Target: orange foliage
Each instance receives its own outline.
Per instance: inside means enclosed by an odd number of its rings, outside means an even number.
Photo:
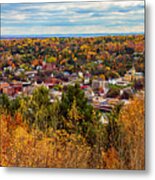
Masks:
[[[124,135],[122,139],[121,148],[126,150],[124,150],[124,151],[126,158],[125,164],[127,165],[126,168],[129,169],[144,169],[145,164],[144,160],[145,156],[144,137],[144,119],[145,114],[144,103],[144,96],[141,94],[138,95],[133,99],[129,105],[125,106],[120,114],[119,122],[122,127],[122,131]]]
[[[129,104],[124,106],[120,112],[118,121],[117,122],[121,129],[120,138],[119,142],[117,143],[118,147],[110,147],[106,150],[102,147],[100,143],[93,146],[88,145],[85,139],[81,135],[73,133],[68,134],[66,130],[54,130],[50,128],[43,132],[33,127],[31,129],[23,122],[21,114],[18,112],[15,113],[14,118],[4,112],[1,112],[0,119],[1,132],[0,141],[0,165],[10,167],[42,167],[65,168],[95,168],[118,169],[144,169],[144,99],[143,95],[137,94],[135,98],[132,101],[131,99]],[[77,114],[74,106],[77,104],[75,103],[68,115],[74,120],[79,118],[79,114]]]
[[[105,168],[110,169],[119,169],[120,167],[120,162],[119,155],[115,148],[113,147],[111,147],[105,154],[103,151],[102,156],[103,156],[103,160],[105,163]]]
[[[39,65],[39,60],[36,59],[32,61],[32,65],[35,66]]]
[[[1,115],[1,137],[0,148],[1,146],[0,152],[1,156],[0,161],[0,165],[10,167],[10,166],[27,167],[59,167],[68,168],[66,167],[75,168],[85,168],[88,166],[87,164],[90,153],[90,149],[87,145],[85,141],[81,136],[73,134],[69,135],[65,130],[58,130],[55,132],[52,130],[49,137],[44,134],[38,130],[33,129],[30,133],[26,127],[16,124],[16,128],[12,128],[12,123],[11,126],[11,131],[9,125],[10,127],[11,118],[6,115]],[[16,117],[18,123],[20,120],[20,116],[19,113]]]

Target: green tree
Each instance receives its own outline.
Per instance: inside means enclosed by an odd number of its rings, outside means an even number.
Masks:
[[[93,109],[93,107],[92,106],[88,104],[88,101],[84,94],[84,93],[81,89],[79,84],[75,84],[74,86],[68,86],[66,91],[62,96],[62,100],[60,104],[60,114],[66,118],[67,120],[67,116],[68,112],[71,108],[72,104],[75,99],[76,103],[76,104],[78,108],[79,112],[83,117],[86,121],[91,121],[91,117]]]
[[[79,133],[84,137],[86,138],[87,142],[91,145],[92,145],[96,142],[97,132],[98,134],[97,130],[101,124],[100,119],[100,114],[96,111],[94,110],[92,106],[88,104],[88,101],[84,94],[84,93],[80,88],[79,84],[75,84],[75,86],[69,86],[66,91],[63,95],[62,97],[62,101],[60,104],[60,111],[61,117],[59,121],[60,125],[59,128],[65,129],[64,128],[69,125],[70,125],[70,129],[66,129],[70,131],[71,126],[72,127],[72,131],[75,131]],[[69,124],[65,125],[69,122],[71,123]]]
[[[50,102],[49,90],[44,86],[42,86],[37,88],[36,88],[33,92],[31,96],[23,98],[21,101],[20,106],[20,110],[26,121],[30,126],[31,127],[35,126],[41,130],[44,131],[46,131],[48,127],[49,128],[57,129],[57,126],[59,114],[59,102],[57,101],[52,104]]]

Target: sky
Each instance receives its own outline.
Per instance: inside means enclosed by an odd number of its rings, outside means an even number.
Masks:
[[[134,0],[132,1],[124,1],[112,2],[108,1],[90,2],[70,2],[66,3],[62,2],[56,3],[9,3],[11,4],[5,3],[1,4],[1,35],[29,35],[37,34],[35,35],[48,34],[80,34],[111,33],[144,33],[144,1],[139,0],[139,1]]]

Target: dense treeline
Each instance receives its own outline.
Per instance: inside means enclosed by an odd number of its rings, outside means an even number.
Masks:
[[[29,39],[27,38],[23,39],[1,40],[0,47],[0,69],[11,65],[14,68],[23,68],[26,70],[30,70],[36,68],[36,66],[41,65],[45,61],[50,63],[55,62],[57,66],[64,65],[66,69],[68,69],[72,71],[76,69],[85,70],[89,70],[93,74],[105,74],[106,78],[108,78],[112,72],[112,74],[124,75],[124,73],[132,67],[132,63],[134,62],[136,70],[139,71],[144,72],[144,35],[130,35],[126,36],[111,36],[101,37],[79,38],[55,38],[37,39],[33,38]]]
[[[136,169],[144,169],[144,99],[142,95],[138,95],[131,99],[129,104],[123,106],[122,104],[118,104],[108,116],[109,124],[104,124],[100,122],[100,113],[87,103],[87,100],[84,96],[83,92],[78,85],[73,86],[69,86],[64,94],[61,102],[58,100],[51,104],[50,102],[48,89],[46,87],[42,86],[34,90],[33,94],[30,96],[18,98],[11,100],[3,93],[0,97],[0,123],[1,127],[0,150],[0,165],[6,166],[48,167],[72,167],[85,168]]]

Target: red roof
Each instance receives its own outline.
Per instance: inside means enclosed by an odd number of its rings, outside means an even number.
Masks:
[[[2,82],[1,84],[0,82],[0,89],[2,89],[6,87],[7,87],[11,86],[6,82]]]
[[[84,85],[80,87],[82,88],[80,89],[86,89],[90,86]]]

